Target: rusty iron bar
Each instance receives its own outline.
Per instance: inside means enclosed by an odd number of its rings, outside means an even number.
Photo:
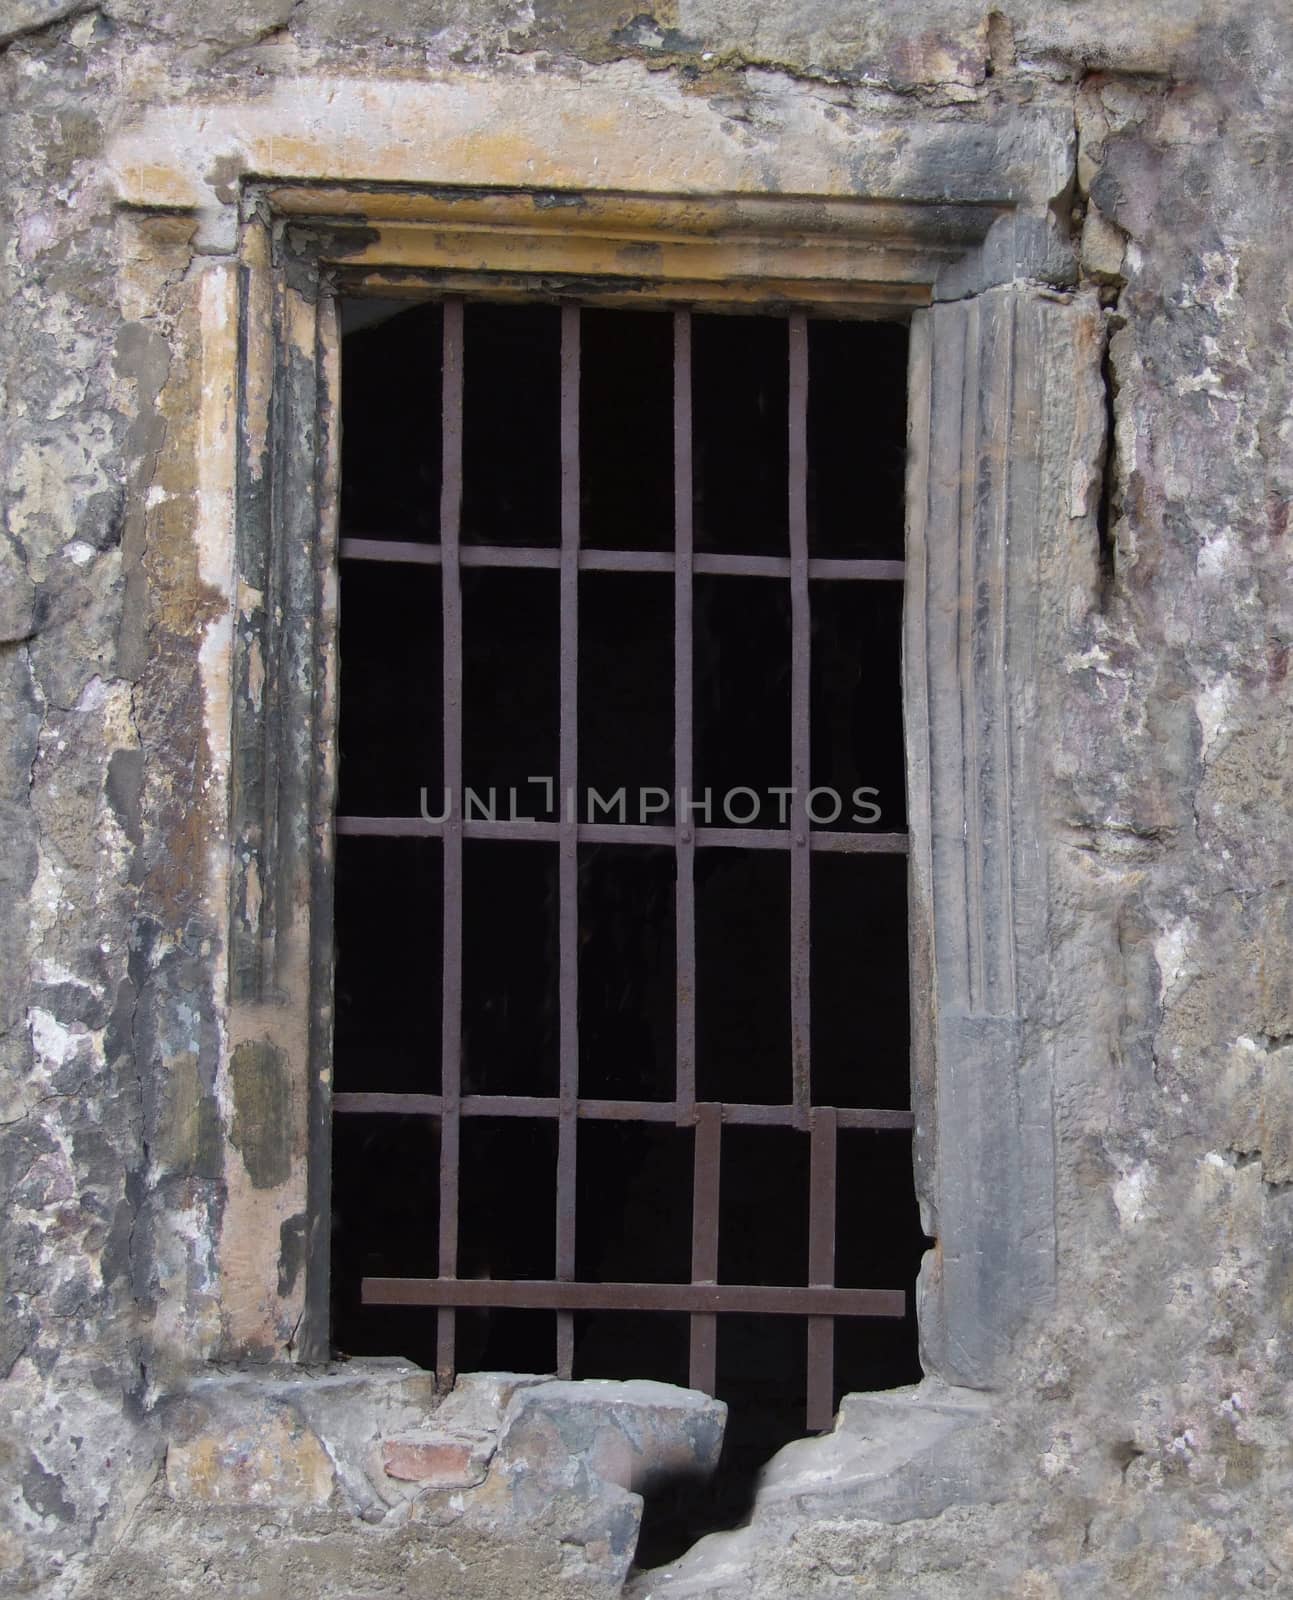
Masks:
[[[580,517],[579,494],[580,309],[576,304],[564,304],[561,309],[560,398],[561,539],[559,581],[559,788],[560,800],[558,885],[559,967],[559,1045],[560,1063],[556,1219],[556,1278],[574,1279],[576,1253],[577,1110],[579,1054],[578,1023],[579,918],[578,913],[578,832],[576,815],[566,801],[577,786],[578,574]],[[561,1308],[557,1317],[557,1371],[563,1379],[573,1375],[574,1316]]]
[[[462,782],[462,605],[458,563],[462,490],[463,387],[464,373],[464,307],[461,298],[444,302],[443,319],[441,543],[442,551],[443,681],[443,763],[445,780],[456,793]],[[459,1190],[461,1063],[463,850],[461,820],[450,815],[443,830],[443,924],[439,1223],[438,1228],[438,1271],[443,1278],[457,1273]],[[455,1311],[444,1306],[437,1315],[437,1381],[443,1389],[453,1383],[455,1364]]]
[[[695,1125],[700,1115],[694,1103],[685,1114],[679,1102],[600,1099],[578,1099],[575,1112],[580,1120],[670,1123],[681,1126]],[[379,1091],[347,1091],[333,1093],[333,1111],[340,1115],[414,1115],[439,1117],[442,1107],[442,1096],[417,1092]],[[460,1117],[510,1117],[541,1120],[559,1117],[561,1102],[557,1097],[469,1094],[458,1100]],[[722,1124],[734,1126],[798,1127],[803,1117],[796,1106],[725,1102],[716,1104]],[[840,1128],[852,1131],[910,1131],[914,1126],[914,1114],[909,1110],[882,1108],[833,1108]]]
[[[721,1284],[602,1283],[544,1280],[459,1279],[366,1277],[361,1280],[361,1296],[365,1305],[554,1310],[565,1316],[577,1310],[854,1317],[900,1318],[906,1314],[905,1290]]]
[[[718,1240],[720,1193],[722,1106],[705,1102],[696,1108],[693,1161],[693,1216],[691,1277],[695,1284],[716,1284],[718,1277]],[[689,1327],[689,1382],[692,1388],[713,1394],[716,1384],[716,1354],[717,1334],[715,1313],[711,1312],[692,1312]]]
[[[810,1142],[809,1243],[809,1284],[817,1287],[834,1286],[835,1271],[837,1170],[837,1114],[833,1108],[817,1106],[812,1112]],[[834,1324],[830,1317],[810,1316],[807,1331],[807,1427],[811,1432],[830,1429],[834,1413]]]
[[[788,509],[790,560],[791,638],[791,783],[794,791],[790,861],[790,998],[792,1097],[806,1126],[811,1099],[810,1032],[810,862],[808,798],[810,784],[810,648],[811,634],[807,526],[807,460],[808,346],[807,317],[801,312],[789,317],[789,390]]]
[[[675,793],[693,792],[693,510],[691,312],[681,309],[674,314],[673,405],[675,538],[674,567],[674,655]],[[694,827],[680,814],[675,825],[675,997],[675,1093],[680,1121],[688,1118],[695,1101],[696,969]]]
[[[346,560],[438,566],[441,559],[440,545],[365,537],[347,537],[340,542],[340,559]],[[702,575],[739,576],[785,579],[791,576],[791,558],[692,551],[689,570]],[[463,567],[488,567],[560,569],[562,552],[556,547],[471,545],[460,548],[459,561]],[[578,556],[579,571],[675,573],[680,556],[672,552],[602,549],[583,546]],[[902,582],[906,568],[903,561],[850,558],[811,558],[808,563],[809,580]]]
[[[810,851],[831,853],[908,854],[909,844],[906,833],[853,833],[814,828],[809,841]],[[444,825],[441,821],[419,817],[377,817],[339,816],[334,820],[338,836],[402,837],[441,837]],[[792,831],[777,829],[698,827],[691,830],[695,848],[789,849],[794,845]],[[560,842],[563,823],[517,819],[473,819],[463,821],[462,830],[464,838],[543,842]],[[596,823],[576,823],[578,842],[670,846],[677,840],[677,829],[671,825]]]

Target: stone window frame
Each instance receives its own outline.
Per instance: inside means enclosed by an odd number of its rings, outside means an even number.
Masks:
[[[860,150],[841,179],[839,142],[793,152],[795,183],[773,170],[673,191],[613,184],[583,157],[581,124],[556,124],[548,171],[570,181],[526,183],[533,160],[482,176],[449,138],[434,157],[390,134],[404,164],[374,157],[371,133],[320,160],[318,142],[289,138],[305,95],[255,130],[252,110],[218,108],[238,147],[223,166],[175,135],[190,115],[127,135],[116,152],[122,201],[133,211],[197,211],[199,243],[214,251],[202,287],[203,439],[224,449],[233,548],[228,975],[224,1062],[230,1154],[248,1180],[229,1193],[223,1236],[242,1230],[238,1251],[219,1251],[224,1310],[217,1358],[328,1361],[331,870],[336,711],[337,291],[389,293],[564,286],[611,303],[700,301],[876,310],[910,317],[908,536],[903,665],[909,795],[913,1110],[916,1183],[925,1229],[935,1239],[917,1285],[923,1369],[948,1384],[993,1389],[1014,1338],[1049,1305],[1055,1279],[1054,1113],[1044,1012],[1046,887],[1040,844],[1040,762],[1031,725],[1040,632],[1063,613],[1067,550],[1094,545],[1104,422],[1099,307],[1074,289],[1073,259],[1057,223],[1072,172],[1072,126],[1045,110],[902,123],[882,129],[884,162]],[[673,163],[679,172],[705,168],[689,132]]]

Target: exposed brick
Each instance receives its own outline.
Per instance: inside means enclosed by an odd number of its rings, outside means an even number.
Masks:
[[[470,1488],[483,1481],[494,1446],[494,1440],[486,1435],[456,1435],[444,1433],[428,1433],[388,1439],[382,1445],[383,1467],[388,1476],[401,1481],[416,1483],[432,1489]]]

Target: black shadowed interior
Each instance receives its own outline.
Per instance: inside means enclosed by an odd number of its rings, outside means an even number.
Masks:
[[[811,866],[811,1070],[813,1103],[842,1107],[905,1108],[910,1104],[909,1049],[909,1000],[907,986],[907,871],[903,857],[858,854],[835,857],[814,856]]]
[[[559,654],[557,573],[545,570],[467,568],[461,574],[463,618],[463,782],[472,795],[462,796],[463,814],[545,818],[554,816],[558,769],[559,711]]]
[[[341,1092],[438,1093],[441,1075],[442,854],[439,840],[344,837],[337,839],[335,881],[333,1088]]]
[[[692,799],[702,803],[709,790],[710,811],[693,810],[691,821],[724,826],[733,821],[761,827],[785,826],[789,803],[773,791],[790,786],[791,626],[789,584],[766,578],[699,575],[693,581],[694,646],[693,701],[695,781]]]
[[[341,379],[341,534],[434,543],[439,539],[441,475],[441,424],[442,307],[435,303],[410,306],[391,301],[351,300],[342,302],[344,358]]]
[[[594,844],[579,847],[579,1090],[586,1098],[672,1100],[675,1078],[675,863],[672,849]]]
[[[539,304],[467,304],[464,321],[462,543],[513,546],[552,546],[560,541],[560,391],[561,315],[557,305]]]
[[[585,572],[579,582],[579,672],[578,685],[579,813],[583,819],[657,823],[673,820],[672,792],[674,787],[673,706],[674,595],[672,575]],[[624,789],[622,802],[614,797]]]
[[[463,943],[462,1092],[486,1094],[554,1095],[557,1091],[559,1072],[557,1017],[558,948],[556,847],[552,844],[468,839],[463,846]]]
[[[904,552],[904,480],[906,457],[906,385],[908,334],[906,326],[880,321],[808,320],[809,365],[808,430],[808,541],[810,557],[901,560]]]
[[[338,809],[343,816],[418,816],[423,809],[436,816],[443,810],[443,776],[441,628],[441,581],[437,567],[348,561],[342,564],[339,599],[345,664],[340,679],[340,721],[347,731],[340,747]]]
[[[781,556],[788,555],[788,322],[780,317],[694,315],[692,322],[694,504],[696,550]]]
[[[413,1274],[434,1276],[438,1267],[439,1174],[439,1126],[432,1116],[391,1115],[378,1117],[334,1117],[333,1134],[331,1317],[333,1347],[341,1356],[398,1355],[431,1369],[435,1366],[436,1320],[412,1309],[361,1304],[361,1279],[366,1275]]]
[[[715,849],[696,852],[696,936],[697,1092],[700,1099],[784,1105],[791,1099],[789,940],[789,864],[786,852],[736,849]]]
[[[814,787],[829,791],[813,797],[812,824],[842,831],[903,832],[907,823],[901,689],[902,586],[897,583],[814,582],[809,585],[812,626],[811,687],[811,779]]]
[[[581,313],[580,452],[581,542],[587,546],[614,549],[671,551],[673,547],[674,503],[672,472],[673,432],[673,318],[666,312],[627,312],[590,308]]]

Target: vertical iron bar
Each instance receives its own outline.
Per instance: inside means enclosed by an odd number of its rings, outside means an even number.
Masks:
[[[674,694],[675,753],[674,789],[676,806],[681,794],[691,795],[693,784],[693,506],[691,348],[691,313],[684,309],[674,313],[674,393],[673,400],[675,543],[675,671]],[[676,1053],[675,1098],[679,1124],[690,1122],[695,1104],[695,1021],[696,991],[694,833],[690,817],[676,817]]]
[[[809,978],[810,972],[810,870],[808,797],[810,786],[810,605],[808,579],[807,490],[808,333],[805,313],[793,313],[789,320],[789,523],[791,610],[791,765],[792,795],[790,869],[790,1001],[793,1101],[805,1126],[811,1099]]]
[[[717,1282],[720,1186],[721,1107],[713,1102],[697,1105],[694,1144],[692,1278],[693,1283],[713,1283]],[[690,1318],[689,1384],[693,1388],[713,1395],[716,1376],[716,1316],[712,1313],[693,1313]]]
[[[837,1117],[835,1109],[819,1107],[812,1111],[810,1147],[809,1285],[815,1287],[834,1287],[835,1268],[837,1135]],[[811,1432],[830,1429],[834,1412],[834,1318],[810,1315],[807,1334],[807,1427]]]
[[[578,619],[580,315],[578,305],[563,304],[561,314],[560,444],[561,460],[560,656],[559,811],[559,1018],[560,1062],[556,1233],[556,1279],[572,1281],[575,1273],[577,1105],[579,1054],[578,1029],[577,637]],[[573,1315],[569,1312],[557,1312],[557,1373],[570,1378],[573,1362]]]
[[[461,298],[446,299],[443,310],[442,440],[442,481],[440,511],[443,649],[443,781],[452,800],[443,830],[443,929],[440,1163],[439,1276],[457,1277],[460,1144],[463,854],[460,799],[462,771],[462,616],[459,551],[462,474],[464,307]],[[443,1388],[453,1383],[455,1360],[455,1310],[443,1307],[437,1314],[437,1381]]]

